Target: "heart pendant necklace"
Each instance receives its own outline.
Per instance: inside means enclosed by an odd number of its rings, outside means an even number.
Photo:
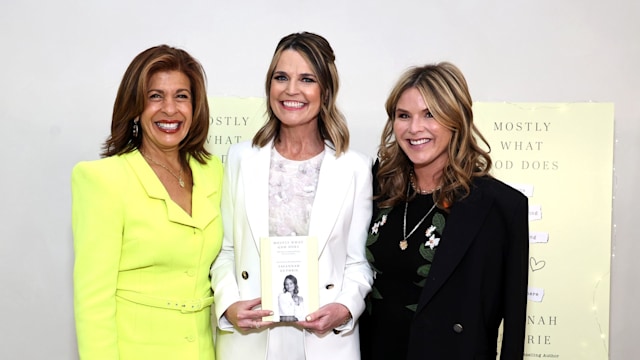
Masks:
[[[436,206],[435,201],[434,204],[429,210],[415,226],[407,236],[406,229],[407,216],[408,206],[408,200],[405,200],[405,205],[403,221],[403,239],[399,242],[399,246],[402,251],[406,250],[408,246],[408,242],[407,239],[413,234],[429,215],[433,211]],[[407,189],[407,199],[409,194],[409,186]]]

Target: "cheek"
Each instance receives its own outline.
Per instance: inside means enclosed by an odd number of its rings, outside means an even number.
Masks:
[[[269,104],[268,104],[272,109],[277,107],[278,101],[278,96],[273,86],[271,86],[269,94]]]
[[[316,102],[319,107],[322,101],[322,97],[321,93],[319,89],[315,89],[312,94],[311,97],[312,98],[314,102]]]
[[[447,144],[451,143],[453,140],[453,133],[452,131],[445,128],[444,127],[441,131],[442,136],[446,141]]]
[[[401,137],[402,134],[404,130],[402,129],[404,128],[401,123],[394,121],[392,127],[392,131],[397,140],[397,138]]]
[[[273,94],[270,94],[269,105],[271,109],[276,109],[277,107],[278,102]]]
[[[181,107],[181,111],[184,115],[190,119],[193,117],[193,107],[191,103],[183,103]]]
[[[152,102],[149,102],[145,104],[142,112],[142,116],[146,116],[149,117],[153,114],[158,111],[158,106],[157,104]]]
[[[270,84],[269,91],[270,101],[274,101],[276,100],[278,95],[281,91],[280,91],[277,83],[273,82]]]

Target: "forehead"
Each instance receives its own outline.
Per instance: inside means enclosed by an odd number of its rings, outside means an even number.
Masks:
[[[154,73],[149,76],[148,83],[149,88],[161,87],[165,87],[190,88],[190,80],[186,74],[180,71],[176,70],[162,70]]]
[[[287,49],[282,52],[277,62],[274,71],[279,71],[305,73],[315,74],[314,70],[310,63],[303,54],[298,51],[291,49]]]
[[[410,87],[402,92],[398,98],[396,108],[404,110],[424,110],[428,109],[428,105],[423,94],[418,88],[414,87]]]

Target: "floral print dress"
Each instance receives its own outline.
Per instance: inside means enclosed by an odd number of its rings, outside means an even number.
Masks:
[[[406,244],[402,244],[405,204],[401,203],[393,208],[381,209],[374,208],[374,214],[367,242],[367,257],[374,271],[374,285],[369,299],[367,313],[362,320],[363,333],[362,337],[362,359],[402,359],[406,357],[410,325],[439,243],[446,223],[446,212],[436,207],[407,239]],[[409,234],[434,205],[432,195],[417,195],[408,203],[405,233]]]

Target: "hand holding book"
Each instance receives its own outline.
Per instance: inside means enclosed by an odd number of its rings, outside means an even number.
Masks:
[[[269,310],[253,310],[262,303],[260,298],[250,300],[236,302],[229,306],[223,315],[228,321],[232,323],[234,327],[242,332],[248,332],[267,327],[273,323],[270,321],[263,321],[262,318],[273,315],[273,311]]]
[[[337,331],[336,329],[348,323],[352,318],[351,314],[347,307],[339,303],[329,303],[306,317],[305,321],[298,322],[297,325],[315,333],[322,334],[332,330]]]

